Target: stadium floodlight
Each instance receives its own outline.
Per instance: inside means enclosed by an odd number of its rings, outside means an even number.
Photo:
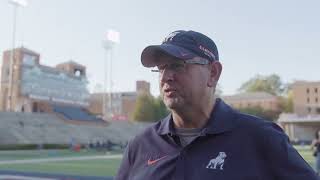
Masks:
[[[13,13],[13,24],[12,41],[12,49],[10,54],[9,71],[9,85],[8,90],[9,88],[7,103],[7,110],[10,111],[12,110],[12,100],[13,80],[13,76],[14,52],[15,45],[16,27],[16,21],[17,11],[18,7],[24,7],[28,5],[27,1],[25,0],[9,0],[9,3],[13,5],[14,6]]]
[[[28,4],[27,0],[9,0],[10,3],[15,5],[18,6],[26,7]]]
[[[106,51],[107,58],[109,56],[110,61],[109,62],[109,69],[107,64],[108,64],[107,60],[105,60],[105,71],[104,88],[103,101],[102,105],[102,109],[103,117],[106,119],[111,117],[113,112],[112,107],[112,83],[112,58],[113,50],[116,45],[120,43],[120,33],[114,30],[108,30],[106,35],[106,39],[104,41],[103,45]],[[108,92],[109,100],[108,107],[109,111],[107,111],[106,104],[107,88],[107,84],[108,70],[109,72],[109,78],[110,82],[109,87],[109,94]]]
[[[119,43],[120,41],[120,33],[116,31],[112,30],[109,30],[107,33],[107,40],[108,40],[115,43]]]
[[[107,32],[106,39],[104,41],[104,48],[107,50],[111,50],[113,49],[115,45],[120,43],[120,33],[116,31],[112,30],[108,30]]]

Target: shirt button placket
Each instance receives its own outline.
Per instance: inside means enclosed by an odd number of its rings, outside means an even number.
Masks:
[[[186,153],[187,155],[186,149],[182,149],[180,152],[180,154],[177,161],[176,168],[176,179],[180,180],[184,180],[185,178],[185,161]]]

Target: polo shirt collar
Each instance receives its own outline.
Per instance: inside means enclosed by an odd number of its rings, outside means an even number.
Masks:
[[[234,110],[222,100],[219,98],[217,98],[215,106],[212,111],[209,119],[206,126],[204,127],[203,132],[206,134],[218,134],[230,131],[236,126],[236,120],[235,122],[236,116],[236,114]]]
[[[159,128],[158,127],[157,132],[159,135],[174,134],[175,130],[174,131],[174,126],[172,117],[171,112],[168,116],[161,120]]]
[[[202,133],[207,134],[218,134],[230,131],[236,126],[235,117],[235,113],[233,109],[222,101],[220,98],[217,98],[215,105],[210,115],[208,122],[204,128],[203,127]],[[175,134],[173,121],[172,116],[170,113],[166,118],[162,119],[160,124],[157,129],[157,133],[160,135],[173,134]]]

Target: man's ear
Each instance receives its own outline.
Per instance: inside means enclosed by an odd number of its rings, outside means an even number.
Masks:
[[[222,70],[222,65],[219,61],[215,61],[211,63],[209,69],[210,67],[210,76],[207,83],[208,87],[215,87],[220,77]]]

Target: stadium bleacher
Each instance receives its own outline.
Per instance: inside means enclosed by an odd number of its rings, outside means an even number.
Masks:
[[[67,123],[63,120],[59,119],[56,115],[44,113],[24,113],[4,112],[0,112],[0,144],[32,144],[37,143],[60,144],[70,144],[71,139],[78,143],[82,143],[85,144],[94,141],[102,141],[109,140],[118,143],[125,143],[144,128],[150,124],[146,123],[118,122],[111,122],[106,126],[95,124],[77,124]]]
[[[60,113],[61,114],[69,120],[76,120],[89,121],[104,122],[103,120],[94,116],[90,114],[84,109],[81,107],[70,106],[62,105],[51,104],[52,107],[54,112],[56,113]]]

